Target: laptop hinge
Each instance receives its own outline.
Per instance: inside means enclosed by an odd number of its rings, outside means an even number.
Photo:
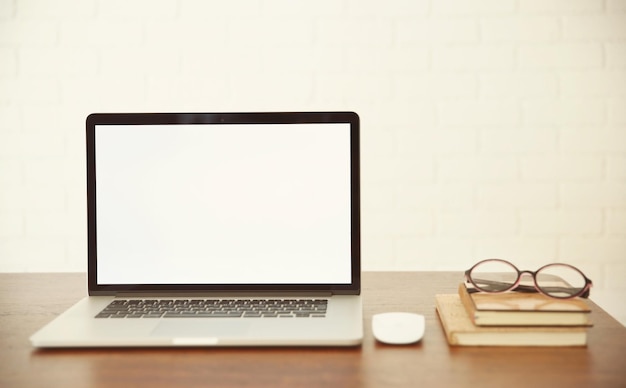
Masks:
[[[210,298],[221,298],[225,297],[234,298],[254,298],[277,297],[293,298],[298,297],[330,297],[334,294],[330,291],[316,292],[263,292],[259,291],[249,292],[199,292],[177,291],[171,291],[170,290],[163,292],[123,292],[115,293],[114,296],[119,297],[144,297],[167,298],[171,297],[175,298],[184,297],[199,298],[203,297]]]

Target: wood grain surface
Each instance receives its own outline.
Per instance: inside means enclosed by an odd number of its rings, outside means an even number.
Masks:
[[[594,327],[590,328],[588,346],[580,348],[468,347],[450,347],[447,343],[435,311],[435,293],[455,293],[463,275],[453,272],[364,272],[363,277],[364,318],[365,336],[362,346],[347,348],[205,348],[91,349],[39,350],[32,348],[28,340],[30,335],[87,294],[85,274],[0,274],[0,387],[226,387],[414,387],[418,386],[473,387],[626,387],[626,329],[591,301]],[[391,311],[409,311],[426,315],[426,334],[420,343],[407,346],[390,346],[377,343],[371,334],[371,319],[373,314]]]

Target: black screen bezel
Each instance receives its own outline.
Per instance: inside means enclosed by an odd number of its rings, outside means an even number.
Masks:
[[[360,149],[359,145],[360,125],[359,116],[353,112],[245,112],[241,113],[91,113],[86,120],[87,182],[88,253],[88,295],[113,295],[121,293],[178,292],[220,292],[224,293],[245,292],[327,292],[335,294],[359,294],[361,279],[360,218]],[[97,284],[97,249],[96,178],[95,133],[96,126],[105,125],[196,124],[274,124],[322,123],[350,123],[351,193],[351,282],[347,284]]]

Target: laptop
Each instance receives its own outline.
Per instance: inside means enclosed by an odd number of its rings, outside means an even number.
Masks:
[[[352,112],[269,112],[263,113],[93,113],[86,118],[88,234],[88,295],[29,338],[34,347],[251,346],[359,346],[363,336],[362,308],[360,285],[359,116]]]

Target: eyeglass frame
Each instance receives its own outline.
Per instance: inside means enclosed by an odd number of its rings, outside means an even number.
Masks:
[[[590,289],[593,285],[592,281],[578,268],[569,264],[563,263],[550,263],[543,266],[535,271],[525,270],[520,270],[512,263],[506,260],[497,258],[492,258],[479,261],[469,269],[465,271],[465,279],[471,283],[478,291],[489,293],[501,293],[514,290],[514,291],[527,292],[537,292],[549,297],[557,299],[570,299],[578,297],[584,298],[588,298],[590,294]],[[546,268],[554,265],[563,266],[570,268],[579,273],[585,281],[585,286],[580,289],[577,293],[567,296],[557,296],[549,294],[540,287],[537,283],[537,279],[536,274]],[[505,289],[496,291],[483,289],[475,283],[470,275],[475,268],[480,265],[491,261],[498,261],[510,265],[517,273],[517,279],[513,282],[511,286]],[[529,274],[532,278],[534,287],[520,284],[523,274]]]

